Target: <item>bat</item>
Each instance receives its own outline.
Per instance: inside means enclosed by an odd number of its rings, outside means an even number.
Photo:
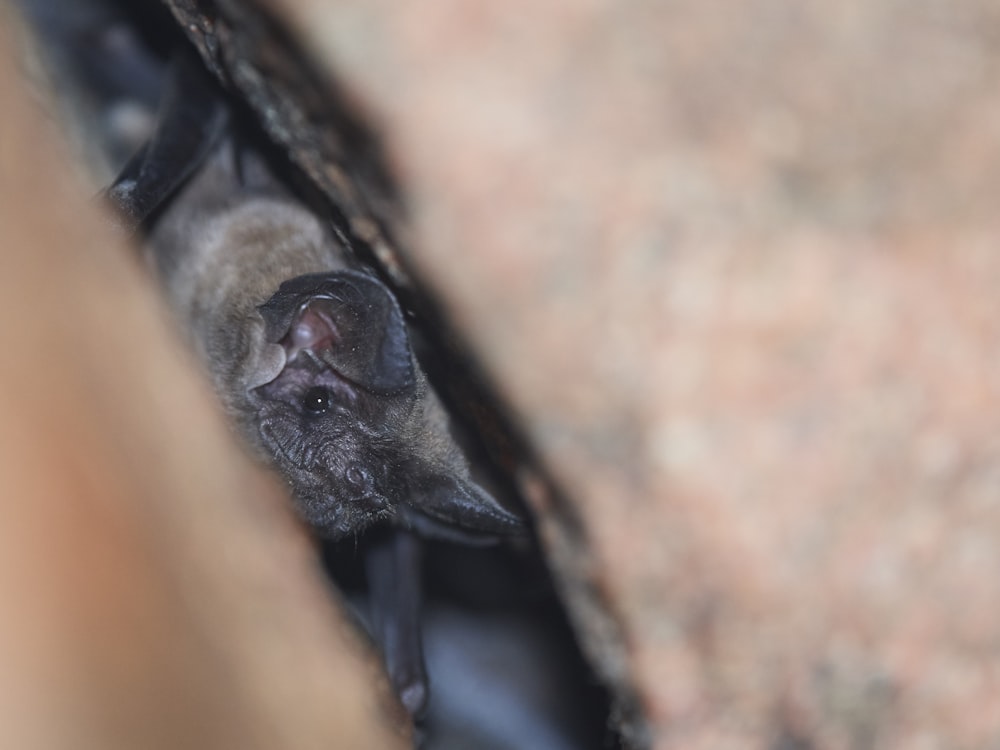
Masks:
[[[339,237],[276,181],[263,159],[247,145],[223,136],[219,103],[205,112],[188,110],[205,102],[204,82],[194,85],[190,59],[184,57],[180,79],[193,82],[169,93],[168,109],[152,142],[116,181],[108,193],[133,225],[159,210],[146,246],[173,308],[206,364],[222,400],[249,443],[287,478],[303,518],[328,538],[337,539],[392,517],[428,535],[460,536],[460,531],[502,533],[518,529],[521,521],[472,481],[464,455],[450,434],[448,415],[416,360],[402,310],[390,290],[372,273],[362,268]],[[165,196],[197,169],[185,186],[164,205]]]
[[[251,137],[238,126],[223,93],[191,55],[180,55],[173,61],[154,134],[106,191],[126,232],[146,231],[145,254],[160,280],[172,308],[205,365],[223,405],[250,449],[286,479],[300,516],[322,536],[337,540],[382,523],[390,529],[372,546],[367,563],[376,638],[381,642],[390,675],[405,706],[417,716],[428,695],[419,639],[420,586],[419,581],[420,537],[472,542],[520,532],[523,522],[472,479],[466,458],[451,433],[448,414],[416,359],[405,315],[390,289],[354,257],[348,240],[293,195]]]

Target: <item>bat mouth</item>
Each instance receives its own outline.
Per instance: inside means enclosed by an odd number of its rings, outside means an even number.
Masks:
[[[355,519],[346,520],[338,516],[327,523],[319,522],[306,518],[306,522],[320,533],[322,537],[330,543],[336,544],[352,538],[356,541],[371,533],[372,529],[393,523],[397,517],[397,512],[383,496],[368,496],[364,498],[352,499],[351,503],[356,503],[358,507],[364,507],[364,520],[360,523]]]

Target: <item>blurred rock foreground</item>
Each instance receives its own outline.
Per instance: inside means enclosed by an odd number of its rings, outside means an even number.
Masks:
[[[373,660],[335,608],[310,543],[292,520],[284,493],[236,448],[214,400],[170,328],[156,292],[136,261],[135,252],[110,230],[60,135],[25,87],[13,13],[0,9],[0,298],[0,747],[39,750],[209,748],[249,750],[409,747],[408,731]]]
[[[408,259],[439,293],[507,401],[571,509],[528,474],[522,480],[589,651],[607,680],[636,692],[654,748],[987,748],[1000,742],[1000,401],[1000,97],[1000,7],[988,1],[817,0],[460,2],[270,0],[379,128],[408,199]],[[4,476],[0,590],[18,606],[0,634],[0,695],[52,701],[89,716],[126,703],[131,723],[116,728],[131,739],[162,725],[186,727],[203,746],[390,747],[392,738],[353,649],[331,641],[326,610],[299,539],[260,530],[282,524],[279,504],[227,447],[219,463],[191,435],[223,442],[198,390],[156,344],[165,338],[140,282],[89,215],[7,61],[0,70],[5,115],[0,120],[0,337],[0,476]],[[252,592],[258,587],[295,599],[268,649],[231,636],[255,621]],[[232,547],[204,539],[232,520],[198,515],[235,512],[221,497],[259,495],[260,518],[240,516]],[[313,687],[298,702],[262,678],[277,663]],[[315,744],[241,743],[243,737],[286,738],[288,723],[315,728]],[[92,687],[82,676],[91,652],[109,653],[111,682]],[[134,690],[137,667],[162,652],[149,693]],[[130,504],[137,492],[189,498],[175,514],[170,503]],[[211,678],[236,669],[248,695],[234,695]],[[358,679],[324,682],[337,659]],[[109,357],[120,362],[121,383],[107,383]],[[210,617],[195,586],[225,612]],[[24,710],[8,726],[38,729]],[[202,685],[193,699],[177,686]],[[128,467],[154,467],[146,480]]]

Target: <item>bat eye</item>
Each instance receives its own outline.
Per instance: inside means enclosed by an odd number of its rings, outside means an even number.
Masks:
[[[305,412],[312,415],[321,415],[328,411],[330,407],[330,393],[327,388],[316,386],[306,391],[302,399],[302,406]]]

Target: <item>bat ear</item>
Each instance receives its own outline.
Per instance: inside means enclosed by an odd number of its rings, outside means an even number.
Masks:
[[[267,302],[258,308],[265,322],[265,336],[269,342],[283,344],[290,362],[300,350],[310,350],[340,375],[369,391],[385,394],[395,393],[414,387],[416,383],[413,356],[403,315],[392,293],[378,279],[360,272],[347,270],[320,274],[303,275],[285,282]]]
[[[409,503],[401,507],[402,516],[419,533],[425,536],[468,544],[489,543],[500,537],[525,533],[524,521],[520,517],[504,507],[491,495],[473,482],[449,477],[438,477],[422,492],[413,497]]]

